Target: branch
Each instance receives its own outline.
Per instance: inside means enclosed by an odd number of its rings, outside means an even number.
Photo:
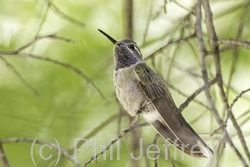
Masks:
[[[240,46],[233,45],[229,45],[224,47],[223,47],[218,51],[221,53],[227,51],[231,49],[234,49]],[[212,51],[208,51],[206,52],[207,56],[213,55],[213,52]]]
[[[168,86],[177,92],[181,95],[183,95],[185,97],[189,98],[189,95],[188,95],[184,93],[180,90],[174,87],[173,85],[169,84],[168,85]],[[212,110],[210,108],[201,102],[197,100],[193,99],[194,102],[204,107],[209,110]],[[178,111],[182,112],[183,112],[183,111],[186,106],[183,106],[181,109],[181,110]],[[180,109],[181,106],[178,108]]]
[[[227,116],[224,122],[225,125],[227,125],[228,120],[230,116],[232,113],[232,109],[234,105],[237,101],[240,97],[241,99],[241,97],[243,94],[248,92],[249,90],[250,92],[250,88],[248,89],[243,91],[237,96],[236,97],[231,104],[228,110],[227,111]],[[247,146],[245,145],[243,146],[246,147],[247,150]]]
[[[117,119],[119,114],[114,114],[109,117],[109,118],[102,122],[87,134],[86,136],[82,137],[83,138],[87,140],[88,140],[94,136],[102,130],[111,123],[113,123],[115,119]],[[80,140],[80,141],[76,143],[78,144],[69,149],[67,149],[68,154],[70,155],[74,154],[75,149],[77,148],[77,149],[81,147],[86,141],[84,140]],[[65,159],[61,159],[58,164],[56,165],[61,166],[61,163],[62,165],[64,161],[62,161]],[[46,162],[45,166],[49,166],[49,161],[47,161],[47,164]],[[53,155],[51,159],[50,160],[50,161],[57,156],[55,156]]]
[[[81,27],[85,26],[85,24],[67,15],[60,10],[53,2],[49,0],[45,0],[49,7],[51,7],[52,10],[58,15],[62,18],[76,25],[77,26]]]
[[[3,147],[1,142],[0,145],[0,156],[3,166],[4,167],[10,167],[7,159],[4,152]]]
[[[68,159],[77,167],[81,167],[81,166],[67,151],[59,146],[59,145],[51,143],[50,143],[46,141],[39,140],[35,138],[7,138],[5,139],[0,139],[0,147],[2,144],[11,143],[24,142],[31,143],[35,143],[41,145],[49,145],[54,149],[61,152],[64,156]]]
[[[53,63],[59,65],[72,71],[78,75],[82,78],[94,88],[104,100],[105,98],[105,97],[97,86],[93,83],[91,79],[88,78],[82,71],[75,67],[70,65],[70,64],[63,63],[53,59],[46,57],[39,56],[37,55],[24,53],[20,54],[12,53],[0,53],[0,55],[7,56],[15,56],[24,57],[28,57],[36,59],[45,61]]]
[[[239,56],[237,56],[239,52],[238,53],[238,49],[235,48],[233,51],[232,56],[233,56],[232,59],[230,71],[228,80],[227,85],[226,91],[226,95],[228,98],[230,88],[231,86],[232,80],[235,73],[235,71],[236,65],[239,59]],[[239,24],[238,27],[237,33],[236,35],[236,39],[238,39],[242,36],[245,23],[247,23],[246,19],[247,19],[249,9],[250,1],[248,1],[241,15],[241,19]],[[234,44],[233,46],[235,46]]]
[[[108,149],[109,150],[110,147],[121,139],[129,133],[135,129],[139,128],[140,127],[148,126],[150,124],[146,122],[144,123],[137,124],[124,130],[117,138],[113,140],[100,152],[90,158],[89,161],[88,161],[82,166],[86,167],[89,164],[94,160],[96,161],[98,157],[105,153]]]
[[[245,47],[246,48],[250,49],[250,42],[249,41],[245,41],[232,39],[221,39],[217,41],[217,45],[228,44],[235,46]]]
[[[187,98],[185,102],[180,105],[179,109],[180,113],[184,108],[186,108],[191,101],[199,94],[206,89],[206,85],[205,85],[201,87],[195,91],[192,95]],[[208,86],[209,87],[216,83],[217,82],[217,78],[213,79],[210,83],[209,81]]]
[[[5,62],[6,66],[15,74],[19,81],[33,93],[34,93],[34,95],[38,97],[40,96],[39,92],[30,85],[22,76],[14,66],[7,61],[4,57],[0,55],[0,59],[4,62]]]
[[[158,167],[158,161],[156,160],[158,160],[157,156],[159,155],[155,152],[154,159],[154,167]],[[157,141],[160,136],[160,135],[161,134],[157,133],[154,138],[153,143],[153,145],[157,145]]]
[[[86,139],[89,139],[94,136],[103,129],[111,123],[116,119],[117,119],[120,114],[115,114],[111,116],[106,120],[101,123],[101,124],[96,127],[84,137],[82,138]],[[76,147],[78,148],[82,146],[85,142],[84,139],[82,142],[82,140],[78,142]],[[74,154],[75,145],[74,147],[68,150],[68,152],[72,154],[73,152]]]
[[[145,58],[145,60],[147,60],[153,57],[154,57],[155,54],[157,54],[163,50],[170,45],[173,44],[179,43],[183,41],[186,41],[195,37],[195,33],[193,34],[192,34],[186,37],[178,39],[178,40],[168,42],[167,44],[161,47],[155,51]]]
[[[210,8],[209,0],[203,0],[199,0],[199,3],[201,3],[201,1],[203,6],[206,19],[205,18],[208,34],[208,38],[210,47],[213,53],[213,55],[216,71],[216,77],[218,77],[218,85],[220,92],[222,100],[227,109],[229,108],[229,103],[228,105],[227,98],[225,92],[223,88],[223,81],[221,73],[220,63],[219,50],[217,43],[217,41],[218,41],[213,22],[211,9]],[[240,128],[235,119],[233,114],[231,114],[230,117],[235,128],[236,128],[237,132],[238,135],[242,142],[241,144],[244,146],[245,141]],[[234,149],[236,153],[241,160],[244,166],[248,166],[246,163],[245,159],[242,156],[232,142],[227,132],[226,133],[226,129],[224,129],[225,133],[226,140],[229,141],[229,142]],[[217,122],[221,125],[224,123],[221,119],[218,119]],[[207,97],[211,97],[210,92],[208,95],[208,87],[207,89]],[[205,83],[207,83],[207,79],[205,76],[204,79]],[[247,154],[247,156],[249,152],[248,150],[244,150]],[[201,16],[201,14],[200,10],[198,15],[197,13],[197,18],[200,13]],[[249,158],[250,161],[250,155],[248,158]],[[204,63],[205,63],[204,59],[203,62]]]
[[[19,53],[25,49],[29,47],[35,43],[42,39],[48,38],[62,40],[62,41],[75,43],[76,42],[72,40],[64,37],[56,36],[56,34],[49,34],[51,35],[39,36],[35,38],[31,41],[25,45],[21,47],[20,47],[13,52],[14,53],[16,54]]]

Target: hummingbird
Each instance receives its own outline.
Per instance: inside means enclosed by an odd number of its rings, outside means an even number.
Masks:
[[[197,158],[204,157],[209,158],[213,158],[213,152],[187,122],[179,111],[175,103],[167,86],[158,74],[146,64],[139,48],[135,42],[129,39],[116,40],[102,30],[98,29],[101,33],[109,39],[114,45],[113,53],[115,65],[113,79],[117,98],[129,115],[133,117],[141,115],[146,119],[165,140],[169,141],[173,146],[186,153]]]

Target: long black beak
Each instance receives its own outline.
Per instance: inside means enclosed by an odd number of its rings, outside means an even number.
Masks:
[[[105,35],[114,45],[117,41],[103,31],[99,29],[97,30],[99,31],[104,35]]]

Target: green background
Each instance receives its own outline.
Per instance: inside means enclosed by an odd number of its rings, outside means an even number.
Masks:
[[[73,148],[75,143],[74,138],[84,138],[89,141],[80,148],[85,149],[89,143],[89,148],[84,151],[77,150],[77,159],[81,165],[91,158],[98,144],[107,145],[121,133],[121,131],[129,127],[129,117],[125,115],[115,98],[113,82],[113,72],[114,66],[112,52],[113,45],[96,29],[101,29],[118,40],[125,38],[126,30],[126,20],[125,1],[103,0],[80,1],[54,0],[53,2],[56,7],[51,6],[44,0],[0,0],[0,93],[0,139],[27,137],[56,144],[56,139],[61,147],[67,150]],[[134,26],[133,30],[134,38],[145,58],[159,48],[170,42],[193,34],[195,27],[195,16],[192,12],[197,1],[168,1],[165,5],[163,0],[152,1],[148,0],[134,1]],[[147,59],[147,63],[159,73],[171,85],[169,88],[178,107],[196,90],[204,84],[201,75],[201,66],[197,38],[193,38],[178,44],[171,45],[154,56],[154,65],[151,59]],[[249,40],[250,36],[249,12],[244,13],[249,7],[248,1],[220,1],[211,1],[211,6],[214,18],[215,29],[219,38]],[[249,49],[239,48],[234,56],[234,48],[221,53],[221,67],[226,90],[230,76],[232,79],[228,99],[230,104],[241,91],[250,88],[250,64]],[[210,138],[210,134],[219,126],[208,109],[209,105],[203,92],[195,98],[204,105],[193,102],[183,111],[183,115],[202,138],[215,150],[223,137],[223,132],[219,131]],[[30,151],[34,151],[33,156],[37,166],[53,166],[56,162],[57,151],[48,147],[43,148],[42,153],[44,157],[54,156],[49,160],[43,160],[39,154],[40,144],[36,145],[32,148],[32,143],[24,142],[2,144],[10,167],[33,166]],[[130,154],[133,150],[133,135],[129,134],[121,139],[118,152],[117,143],[113,145],[114,160],[110,160],[110,150],[107,151],[107,159],[103,161],[103,156],[99,157],[97,163],[93,162],[88,166],[153,166],[154,161],[144,157],[135,162],[131,160]],[[249,123],[250,94],[246,93],[235,105],[233,111],[248,144],[250,142]],[[36,37],[50,34],[69,39],[75,42],[69,42],[52,38],[44,38],[34,43],[19,54],[27,53],[63,63],[66,67],[49,61],[36,59],[28,56],[2,54],[14,51],[22,46],[26,45]],[[242,165],[232,148],[226,144],[221,158],[215,159],[214,166],[238,166]],[[177,158],[174,162],[175,166],[205,166],[210,161],[206,159],[195,160],[186,155],[181,160],[181,153],[177,150]],[[143,138],[144,152],[153,141],[156,133],[152,127],[142,127],[137,133]],[[226,113],[218,91],[218,87],[214,85],[211,90],[217,108],[222,118],[225,119]],[[229,120],[227,129],[235,144],[242,154],[246,158],[236,133],[235,129]],[[160,151],[159,166],[171,166],[171,160],[164,160],[165,151],[163,146],[164,142],[161,138],[157,141]],[[213,58],[209,55],[206,59],[210,79],[214,79],[215,75]],[[67,167],[74,166],[68,159],[61,157],[58,166]],[[104,97],[88,82],[75,71],[75,68],[79,70],[100,90]],[[203,20],[203,33],[208,51],[206,27]],[[241,23],[244,19],[242,34],[237,37],[237,33]],[[99,152],[103,149],[99,146],[95,151]],[[171,157],[175,155],[171,146]],[[79,21],[85,25],[75,24]],[[120,160],[116,160],[119,153]],[[234,67],[235,71],[231,72]]]

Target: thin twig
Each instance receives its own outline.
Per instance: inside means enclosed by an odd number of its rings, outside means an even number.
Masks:
[[[146,151],[143,151],[143,155],[145,162],[145,167],[151,167],[151,165]],[[148,145],[145,145],[147,144],[143,142],[143,150],[146,150],[148,147]]]
[[[47,4],[46,7],[44,11],[45,12],[40,15],[42,16],[41,19],[40,18],[39,23],[36,25],[38,25],[36,30],[35,31],[34,39],[35,37],[36,39],[39,35],[39,33],[40,33],[43,26],[45,22],[48,15],[49,7]],[[33,44],[29,50],[29,53],[33,53],[34,49],[36,45],[35,43],[34,46]]]
[[[83,137],[81,138],[83,139],[87,139],[85,140],[79,140],[76,145],[66,151],[71,155],[74,154],[75,149],[77,149],[81,147],[82,145],[86,143],[86,140],[88,140],[98,134],[99,132],[112,123],[117,119],[119,114],[115,114],[113,115],[112,115],[104,121],[102,122],[92,130],[86,135]],[[58,166],[59,166],[64,163],[63,159],[59,161]],[[49,160],[54,160],[52,159],[57,157],[53,155],[51,159]]]
[[[249,41],[245,41],[233,39],[221,39],[217,41],[217,45],[228,44],[236,46],[239,46],[244,47],[250,49],[250,42]]]
[[[153,57],[154,57],[154,55],[158,54],[160,52],[170,45],[173,44],[174,44],[184,41],[191,39],[195,37],[195,33],[193,34],[192,34],[186,37],[176,40],[168,42],[167,44],[161,47],[155,51],[145,58],[145,60],[147,60]]]
[[[145,29],[143,33],[143,38],[142,43],[143,45],[146,41],[147,36],[148,32],[152,17],[152,12],[153,6],[152,1],[149,1],[150,5],[147,6],[149,6],[149,10],[147,12],[147,18],[146,23],[144,27],[145,27]]]
[[[223,129],[227,128],[225,126],[225,124],[222,124],[210,134],[210,138],[211,137],[220,130]]]
[[[119,114],[117,122],[117,135],[119,135],[120,134],[121,128],[122,119],[124,115],[124,111],[120,105],[119,110]]]
[[[132,131],[130,137],[130,147],[132,154],[133,152],[136,157],[138,154],[138,152],[140,145],[138,138],[139,140],[141,137],[141,133],[140,129],[136,129]],[[129,126],[130,128],[134,126],[137,122],[139,118],[139,114],[134,117],[132,117],[128,115],[130,124]],[[130,167],[137,167],[138,165],[138,161],[137,161],[133,158],[131,158],[130,161],[131,161],[130,163]]]
[[[250,92],[250,88],[248,89],[243,91],[237,96],[236,97],[231,104],[228,110],[227,111],[227,116],[224,122],[225,125],[227,125],[228,119],[229,119],[231,114],[232,114],[232,109],[234,105],[237,101],[240,97],[241,99],[241,97],[243,94],[248,92],[249,90]],[[245,146],[247,147],[246,144]]]
[[[206,86],[205,85],[203,86],[198,89],[191,95],[187,98],[185,102],[180,105],[179,109],[180,113],[183,109],[187,107],[190,102],[199,94],[206,89]],[[209,87],[216,83],[217,82],[217,78],[214,79],[208,83],[208,87]]]
[[[0,143],[0,156],[3,166],[4,167],[10,167],[10,166],[7,159],[3,148],[2,143]]]
[[[213,53],[214,62],[216,71],[216,77],[218,77],[218,85],[220,92],[221,97],[225,107],[226,107],[227,111],[229,108],[229,106],[225,92],[223,88],[223,81],[221,71],[220,62],[219,49],[217,43],[218,41],[213,22],[212,14],[209,2],[209,0],[202,0],[202,4],[203,6],[206,19],[205,20],[208,33],[208,39],[210,47]],[[241,130],[233,114],[231,114],[230,117],[240,139],[240,140],[245,152],[246,152],[248,158],[250,161],[250,154],[248,149],[247,149],[245,140]],[[234,149],[244,166],[248,166],[245,160],[233,144]],[[224,133],[227,140],[231,137],[228,136],[228,132],[227,134],[226,129],[224,129],[225,133]],[[220,122],[220,126],[222,124],[221,120]]]
[[[141,127],[147,126],[150,124],[146,122],[144,123],[137,124],[131,127],[130,127],[122,132],[117,138],[113,140],[100,152],[90,158],[83,166],[85,167],[89,164],[94,160],[96,161],[98,157],[105,153],[108,149],[109,150],[110,147],[121,139],[129,133],[135,129]]]
[[[172,160],[170,149],[167,149],[168,153],[168,157],[170,161],[172,167],[175,167],[175,164],[173,158]]]
[[[219,164],[224,161],[221,161],[221,158],[224,158],[223,155],[225,152],[223,151],[225,147],[225,143],[223,138],[219,140],[218,141],[218,146],[216,154],[216,163],[215,161],[216,164],[212,166],[216,167],[220,167],[223,165]],[[227,158],[226,156],[225,158]]]
[[[179,50],[180,45],[177,45],[175,48],[174,52],[170,59],[168,71],[167,69],[168,73],[167,71],[167,79],[166,79],[169,83],[170,81],[170,74],[171,74],[174,63],[177,56],[176,52]],[[180,33],[181,33],[180,37],[183,38],[184,33],[184,29],[182,28]]]
[[[68,69],[74,72],[82,78],[94,88],[99,94],[103,99],[107,99],[105,97],[100,90],[93,82],[93,81],[86,76],[82,71],[75,67],[69,64],[63,63],[53,59],[46,57],[44,57],[32,54],[22,53],[18,54],[12,53],[0,53],[0,55],[7,56],[15,56],[24,57],[28,57],[40,60],[49,62],[59,65]]]
[[[86,139],[89,139],[94,136],[103,129],[111,123],[116,119],[118,118],[119,114],[114,114],[104,121],[99,125],[96,127],[90,132],[85,136],[82,138]],[[82,146],[85,142],[84,139],[82,142],[82,140],[78,142],[76,147],[78,148]],[[75,147],[72,148],[67,151],[71,154],[75,152],[74,151]]]
[[[158,158],[156,158],[160,155],[156,152],[155,151],[154,160],[154,167],[158,167]],[[157,146],[155,145],[157,145],[157,141],[160,136],[160,135],[161,134],[157,133],[154,138],[153,143],[153,145]]]
[[[50,0],[45,0],[49,7],[51,7],[52,10],[58,15],[65,20],[66,20],[76,25],[77,26],[81,27],[85,26],[85,24],[69,16],[64,13]]]
[[[208,73],[206,65],[205,58],[207,54],[207,50],[206,52],[203,36],[202,29],[201,21],[202,23],[202,15],[201,8],[202,0],[198,0],[198,2],[196,8],[196,33],[198,41],[199,51],[201,56],[202,74],[203,78],[202,76],[205,86],[205,94],[211,108],[212,114],[214,115],[215,119],[220,126],[223,125],[223,120],[221,119],[217,109],[216,110],[215,104],[210,93],[208,81]],[[225,134],[225,138],[223,138],[223,142],[224,142],[224,140],[228,141],[240,159],[242,159],[244,163],[245,162],[244,159],[238,150],[235,146],[225,128],[224,128],[226,133]]]
[[[164,0],[164,13],[167,14],[167,0]]]
[[[59,151],[77,167],[81,167],[81,165],[67,152],[69,151],[67,151],[61,147],[59,145],[55,144],[45,141],[39,140],[35,138],[7,138],[3,139],[0,139],[0,145],[2,144],[13,143],[22,142],[35,143],[41,145],[50,145],[51,147],[52,148],[57,150],[58,151]]]
[[[39,97],[40,96],[39,92],[28,83],[22,76],[14,66],[10,63],[2,56],[0,56],[0,58],[4,63],[5,61],[6,66],[13,72],[21,83],[32,92],[35,96]]]
[[[235,49],[240,46],[233,45],[229,45],[224,47],[223,47],[218,51],[221,53],[227,51],[231,49]],[[207,56],[213,55],[213,52],[211,51],[207,51]]]
[[[242,118],[248,115],[249,113],[250,115],[250,109],[247,110],[240,115],[238,116],[237,120]]]
[[[181,95],[188,98],[190,96],[186,94],[180,90],[174,87],[173,85],[169,84],[168,85],[168,86],[177,92]],[[191,99],[194,100],[192,101],[202,106],[208,110],[211,110],[208,106],[201,102],[195,99]],[[181,108],[182,109],[178,111],[183,112],[184,108],[186,108],[186,106],[184,106]],[[180,105],[179,109],[181,107]]]
[[[230,90],[229,92],[231,85],[231,84],[235,71],[236,65],[239,59],[239,56],[237,56],[239,51],[236,47],[233,51],[232,56],[233,56],[232,58],[230,71],[228,81],[226,92],[226,96],[228,97]],[[237,33],[236,35],[236,39],[238,39],[242,36],[244,27],[245,27],[246,19],[248,14],[250,2],[249,0],[246,5],[241,15],[241,19],[239,24],[238,27]]]
[[[31,41],[23,46],[20,47],[13,52],[17,54],[18,53],[19,53],[25,49],[29,47],[40,40],[43,39],[47,38],[54,39],[62,40],[62,41],[75,43],[76,42],[72,40],[64,37],[56,36],[56,34],[49,34],[51,35],[39,36],[35,38]]]

